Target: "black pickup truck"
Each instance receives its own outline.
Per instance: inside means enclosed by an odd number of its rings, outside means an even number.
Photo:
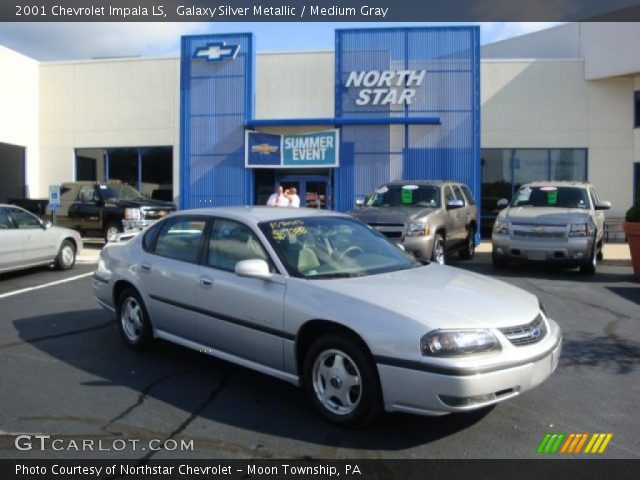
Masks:
[[[149,199],[143,196],[139,191],[128,185],[121,184],[94,182],[68,182],[60,185],[60,208],[57,212],[57,225],[74,229],[78,231],[84,236],[100,235],[107,241],[113,241],[118,233],[140,230],[166,215],[175,211],[177,206],[170,202]],[[10,202],[29,209],[25,202],[32,204],[34,200],[26,200],[22,201],[15,199]],[[41,200],[37,208],[43,209]]]

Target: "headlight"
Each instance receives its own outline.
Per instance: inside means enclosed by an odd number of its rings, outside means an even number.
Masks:
[[[136,208],[126,208],[124,213],[125,219],[130,220],[139,220],[141,217],[141,213],[140,209]]]
[[[489,330],[436,330],[425,335],[421,338],[420,345],[422,354],[426,356],[459,356],[494,351],[502,349],[496,337]]]
[[[505,221],[497,220],[496,220],[493,227],[493,233],[498,234],[508,234],[509,232],[509,223]]]
[[[413,222],[409,223],[407,231],[406,236],[425,236],[429,234],[429,228],[428,223],[423,221],[424,222]]]
[[[590,223],[576,223],[571,225],[570,230],[569,237],[590,237],[593,233]]]

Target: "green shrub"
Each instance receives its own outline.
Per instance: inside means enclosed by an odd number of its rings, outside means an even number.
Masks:
[[[635,205],[630,208],[626,213],[625,220],[629,222],[640,222],[640,186],[636,194],[636,201]]]

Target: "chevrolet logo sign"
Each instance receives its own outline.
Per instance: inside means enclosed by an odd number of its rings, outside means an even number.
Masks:
[[[235,59],[240,49],[240,45],[227,45],[223,42],[208,43],[205,47],[200,47],[196,49],[193,55],[193,59],[205,59],[209,61],[221,62],[220,61]]]
[[[251,147],[251,152],[253,153],[257,153],[263,155],[275,153],[278,151],[278,146],[270,145],[271,144],[262,143],[264,144],[255,145]]]

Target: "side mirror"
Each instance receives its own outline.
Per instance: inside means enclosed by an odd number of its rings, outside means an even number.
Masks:
[[[503,198],[497,201],[496,206],[499,208],[505,208],[507,207],[509,203],[507,199]]]
[[[273,276],[269,270],[269,267],[266,261],[261,259],[240,260],[235,267],[235,274],[241,277],[256,278],[264,280],[271,280]]]
[[[355,202],[355,206],[358,208],[363,207],[365,203],[363,199],[357,199]]]
[[[49,221],[46,221],[42,222],[42,228],[45,230],[47,230],[52,227],[52,223]]]
[[[607,210],[611,208],[611,202],[609,201],[599,201],[595,206],[595,210]]]
[[[447,202],[447,209],[456,209],[464,207],[464,203],[462,200],[458,199],[454,199]]]

